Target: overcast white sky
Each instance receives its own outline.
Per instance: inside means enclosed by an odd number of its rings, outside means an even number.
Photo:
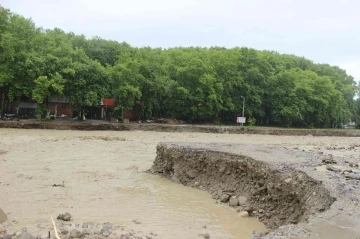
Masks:
[[[58,27],[66,31],[72,31],[78,34],[84,34],[89,37],[96,36],[119,41],[125,41],[134,46],[170,47],[177,46],[223,46],[228,47],[243,46],[258,49],[264,49],[304,56],[316,62],[337,65],[347,70],[348,73],[355,77],[356,81],[360,81],[360,0],[354,0],[185,0],[48,0],[0,0],[0,4],[14,12],[33,19],[36,24],[45,28],[51,28]]]

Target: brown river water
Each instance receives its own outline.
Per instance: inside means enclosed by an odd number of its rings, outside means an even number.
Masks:
[[[70,212],[75,220],[97,222],[109,222],[147,233],[154,232],[161,238],[199,238],[200,233],[209,233],[212,238],[247,238],[255,229],[265,229],[264,225],[254,218],[241,218],[235,210],[225,205],[217,204],[207,192],[183,186],[144,172],[150,168],[156,156],[156,145],[160,142],[174,141],[238,143],[255,143],[289,145],[296,143],[295,137],[286,136],[239,135],[191,133],[132,132],[32,130],[0,129],[0,207],[8,214],[9,220],[19,220],[18,227],[28,227],[31,233],[31,225],[36,225],[36,220],[44,218],[56,217],[59,213]],[[316,142],[315,138],[307,138],[308,142],[302,141],[303,144]],[[64,182],[65,187],[52,187],[53,184],[61,184]],[[330,137],[321,140],[332,140]]]

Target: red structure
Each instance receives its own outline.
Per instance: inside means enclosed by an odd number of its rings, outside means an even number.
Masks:
[[[110,98],[103,98],[102,101],[102,105],[105,106],[110,107],[114,107],[115,105],[115,100]]]

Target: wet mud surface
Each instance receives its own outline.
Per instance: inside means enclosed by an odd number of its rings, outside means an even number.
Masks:
[[[359,209],[360,181],[348,176],[357,174],[358,167],[350,167],[360,162],[360,145],[357,137],[329,137],[238,134],[218,134],[191,132],[168,132],[142,131],[134,129],[122,131],[92,131],[19,129],[0,129],[0,207],[7,216],[7,221],[0,225],[0,238],[9,231],[16,239],[24,228],[35,237],[45,238],[51,229],[50,216],[56,218],[59,213],[70,212],[74,217],[71,222],[56,221],[58,227],[64,230],[63,238],[69,237],[72,230],[83,231],[82,225],[87,223],[94,234],[84,236],[90,238],[177,238],[204,238],[208,235],[212,238],[248,238],[254,230],[261,233],[265,228],[258,218],[266,223],[272,231],[264,238],[357,238],[360,234],[358,225],[360,216]],[[264,191],[253,197],[251,189],[258,187],[254,185],[247,189],[234,185],[240,189],[239,196],[227,191],[230,197],[226,203],[220,203],[219,191],[199,190],[203,183],[203,179],[186,186],[146,172],[151,168],[156,157],[156,146],[162,142],[170,142],[202,149],[209,149],[219,154],[242,155],[267,165],[267,174],[272,178],[271,171],[285,172],[286,177],[279,176],[279,180],[293,178],[289,183],[296,182],[304,173],[315,181],[313,187],[320,192],[320,204],[310,204],[314,214],[306,208],[294,209],[294,213],[288,213],[292,206],[285,202],[282,209],[279,203],[274,212],[271,211],[271,204],[261,201]],[[231,196],[247,197],[248,202],[260,200],[255,209],[246,218],[243,210],[249,209],[239,204],[245,199],[238,197],[231,200],[237,206],[229,207]],[[113,225],[109,233],[97,234],[108,221]],[[266,222],[267,212],[277,220]],[[329,171],[328,165],[341,170]],[[293,219],[299,219],[299,223],[291,224]],[[282,220],[282,214],[289,216]],[[263,182],[258,182],[259,190]],[[300,201],[299,205],[304,205],[304,201]],[[326,196],[326,189],[331,197]],[[63,186],[53,187],[54,184]],[[336,199],[331,205],[332,198]],[[326,206],[323,211],[321,205]],[[321,185],[324,189],[318,190]]]

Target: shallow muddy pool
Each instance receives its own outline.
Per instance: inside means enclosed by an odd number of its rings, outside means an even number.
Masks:
[[[232,209],[227,206],[216,204],[208,193],[173,183],[165,179],[143,172],[150,168],[155,157],[157,142],[167,140],[167,134],[144,132],[97,132],[30,130],[7,130],[1,129],[0,148],[3,152],[0,156],[0,181],[1,193],[0,197],[1,207],[8,215],[10,221],[15,220],[19,221],[16,228],[28,227],[34,234],[39,233],[35,223],[37,219],[56,217],[59,213],[70,212],[77,221],[109,222],[147,233],[154,232],[161,238],[199,238],[200,233],[208,233],[214,238],[245,238],[256,229],[264,229],[263,225],[255,219],[247,218],[242,218]],[[65,187],[52,187],[53,184],[64,184]]]
[[[246,238],[256,229],[264,229],[264,225],[253,218],[241,218],[235,210],[225,205],[216,204],[208,193],[180,185],[144,172],[150,168],[156,156],[156,146],[158,142],[177,141],[279,144],[284,145],[297,145],[298,138],[287,136],[233,135],[225,135],[193,133],[127,132],[102,132],[0,129],[0,207],[8,214],[9,220],[18,220],[17,228],[26,226],[37,233],[38,228],[32,227],[37,219],[56,217],[59,213],[70,212],[77,221],[109,222],[147,233],[154,232],[161,238],[199,238],[199,234],[209,233],[212,238]],[[312,137],[307,137],[301,144],[320,142]],[[65,187],[52,187],[53,184],[64,184]],[[333,140],[325,137],[320,140]]]

